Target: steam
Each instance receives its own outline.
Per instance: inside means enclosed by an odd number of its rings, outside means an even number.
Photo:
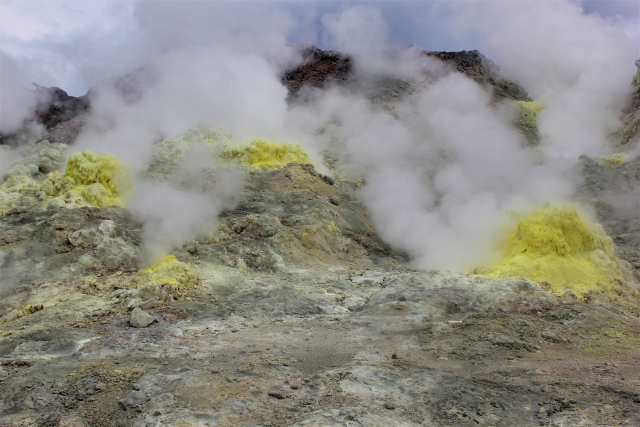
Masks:
[[[342,126],[334,127],[330,139],[341,142],[334,151],[347,151],[349,160],[363,172],[367,181],[360,194],[370,211],[377,230],[386,241],[409,252],[418,268],[441,268],[466,271],[492,264],[500,255],[499,244],[514,221],[507,212],[535,209],[545,203],[572,199],[577,179],[569,172],[580,154],[601,155],[608,153],[607,138],[619,125],[620,111],[629,92],[635,52],[622,30],[597,16],[585,16],[575,4],[547,2],[530,4],[491,5],[488,12],[479,13],[496,18],[479,20],[493,23],[487,28],[462,21],[485,35],[490,52],[547,107],[538,117],[542,143],[538,150],[530,150],[511,124],[508,109],[492,106],[489,94],[474,82],[460,74],[450,74],[396,108],[397,118],[373,111],[363,99],[334,92],[322,95],[317,104],[297,116],[315,123],[319,129],[332,122],[340,122]],[[408,54],[391,56],[360,47],[355,67],[362,74],[381,78],[398,76],[397,70],[413,70],[438,76],[443,72],[424,60]],[[354,28],[360,17],[372,12],[359,7],[344,11],[340,17],[328,19],[333,34],[359,34]],[[383,34],[384,24],[377,30],[368,27],[366,31]],[[329,147],[326,136],[318,142]],[[306,130],[314,127],[309,123],[303,123]]]
[[[130,17],[137,23],[139,33],[132,34],[132,48],[122,55],[112,55],[118,69],[143,67],[132,88],[107,79],[91,91],[91,118],[73,148],[113,153],[139,177],[129,205],[135,216],[145,222],[144,251],[150,259],[216,227],[218,214],[228,205],[230,196],[237,192],[243,177],[199,161],[213,157],[196,151],[182,168],[165,182],[151,183],[142,178],[149,165],[154,144],[203,123],[217,123],[243,142],[256,137],[300,143],[322,165],[322,151],[338,157],[341,169],[361,172],[366,184],[357,192],[369,209],[379,234],[394,246],[409,252],[417,267],[466,270],[494,262],[498,244],[510,222],[509,210],[529,209],[549,201],[570,199],[575,189],[571,169],[580,154],[607,154],[607,138],[619,125],[617,117],[628,93],[636,52],[618,21],[584,14],[579,4],[560,2],[462,3],[424,5],[435,17],[444,7],[449,36],[473,39],[473,46],[489,55],[546,106],[538,117],[542,143],[537,150],[529,149],[513,126],[509,105],[493,105],[488,90],[414,48],[391,51],[397,38],[387,18],[387,6],[358,5],[337,10],[321,4],[283,7],[259,3],[250,13],[229,3],[137,2]],[[427,89],[417,89],[402,101],[394,100],[394,115],[373,109],[365,92],[330,90],[315,94],[312,104],[288,106],[280,75],[302,60],[289,41],[321,42],[326,47],[354,54],[354,70],[370,82],[397,77],[411,82],[417,88],[429,81]],[[2,131],[20,123],[32,100],[2,117]],[[5,88],[3,75],[2,104],[26,97]],[[202,182],[209,172],[216,176],[213,186],[184,186],[185,181]],[[413,28],[410,34],[429,35],[429,28]],[[128,23],[131,32],[137,25]]]
[[[143,175],[150,163],[154,143],[182,133],[198,124],[213,121],[230,131],[241,141],[261,136],[272,137],[279,134],[285,120],[287,91],[279,82],[277,68],[266,59],[253,53],[233,52],[221,46],[196,48],[192,47],[168,52],[150,62],[134,87],[123,93],[121,84],[105,81],[92,92],[92,114],[86,129],[76,142],[77,149],[88,149],[99,152],[106,151],[115,155],[138,176]],[[217,216],[228,203],[228,199],[237,189],[243,177],[218,169],[215,189],[192,188],[187,190],[175,183],[187,181],[182,177],[172,177],[173,185],[166,183],[155,185],[139,179],[135,186],[136,192],[129,207],[136,216],[144,221],[144,252],[152,259],[217,226]],[[205,165],[194,162],[196,154],[183,172],[188,171],[189,180],[197,181],[206,170]],[[204,159],[209,159],[209,165],[214,165],[214,156],[205,152]],[[282,46],[282,52],[287,52],[286,46]]]
[[[27,89],[19,71],[17,65],[13,59],[0,51],[1,76],[0,81],[0,133],[5,134],[9,134],[16,131],[23,125],[25,121],[33,117],[35,108],[38,102],[38,99],[34,91]]]
[[[501,116],[498,110],[490,106],[490,95],[473,81],[460,74],[449,74],[399,108],[397,119],[383,112],[373,112],[363,99],[341,95],[337,92],[327,94],[306,116],[310,120],[317,118],[339,117],[343,125],[334,128],[332,138],[345,144],[328,148],[338,151],[346,150],[352,162],[365,172],[366,183],[359,193],[370,210],[376,229],[386,241],[409,252],[417,267],[467,270],[493,262],[498,254],[494,239],[508,219],[506,211],[516,207],[525,207],[567,197],[572,187],[553,166],[539,164],[534,152],[523,147],[522,136],[511,126],[508,116]]]
[[[528,88],[547,107],[540,115],[540,133],[550,146],[549,152],[575,159],[580,154],[597,155],[603,154],[608,136],[620,127],[620,112],[629,93],[630,76],[634,74],[634,63],[637,54],[636,47],[626,35],[619,20],[605,20],[595,15],[584,15],[579,5],[566,2],[539,2],[524,6],[512,3],[500,5],[500,11],[494,6],[492,14],[503,18],[491,20],[498,23],[488,38],[488,46],[497,61],[511,75]]]

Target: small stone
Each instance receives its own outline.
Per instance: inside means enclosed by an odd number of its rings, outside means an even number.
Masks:
[[[130,309],[138,306],[142,301],[142,299],[138,297],[135,297],[137,298],[133,298],[127,305],[127,308]]]
[[[396,405],[390,402],[385,402],[383,406],[387,409],[390,410],[394,410],[396,409]]]
[[[139,304],[138,307],[142,308],[144,310],[152,308],[156,305],[156,303],[155,299],[151,299],[144,301]]]
[[[193,255],[199,252],[201,248],[200,244],[198,241],[192,240],[193,241],[189,241],[183,245],[183,248],[188,252]]]
[[[38,166],[34,164],[28,164],[27,166],[29,169],[32,176],[38,175],[40,172],[40,170]]]
[[[2,369],[0,369],[0,381],[3,381],[8,378],[9,375],[8,372]]]
[[[338,206],[342,203],[342,199],[336,196],[330,196],[329,198],[329,202],[334,205],[337,206]]]
[[[103,382],[99,382],[95,385],[95,389],[98,391],[104,391],[106,388],[107,387],[105,383]]]
[[[47,157],[42,157],[39,162],[38,165],[39,169],[42,173],[47,174],[53,171],[54,170],[53,163],[51,159]]]
[[[392,359],[398,359],[398,355],[395,353],[394,352],[391,356]]]
[[[85,391],[86,390],[78,390],[77,394],[76,395],[76,399],[80,401],[84,401],[86,399],[87,395]]]
[[[271,391],[267,393],[270,396],[280,400],[285,398],[285,396],[283,392],[281,391]]]
[[[271,237],[277,234],[278,230],[274,227],[271,225],[267,224],[262,226],[258,232],[258,235],[262,237]]]
[[[138,328],[144,328],[148,326],[154,322],[158,320],[151,315],[147,313],[139,307],[137,307],[132,311],[129,322],[131,326]]]
[[[330,185],[334,185],[334,180],[330,177],[326,175],[323,175],[322,178],[323,181]]]
[[[550,332],[543,332],[542,334],[541,332],[541,337],[548,341],[555,343],[561,343],[564,341],[556,335]]]

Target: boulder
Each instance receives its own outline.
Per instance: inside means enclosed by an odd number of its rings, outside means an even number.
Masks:
[[[131,326],[138,328],[144,328],[148,326],[153,322],[157,321],[157,319],[143,310],[137,306],[131,313],[129,322]]]

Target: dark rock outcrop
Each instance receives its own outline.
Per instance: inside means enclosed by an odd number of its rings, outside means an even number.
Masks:
[[[471,51],[449,52],[425,52],[426,55],[437,58],[452,66],[458,71],[471,78],[481,85],[489,85],[492,87],[494,100],[509,99],[523,101],[531,101],[532,99],[523,87],[514,81],[504,76],[497,65],[476,50]]]
[[[36,112],[37,120],[41,123],[49,130],[61,122],[67,121],[82,113],[86,112],[89,107],[89,103],[86,97],[77,97],[69,96],[66,91],[56,87],[45,88],[45,87],[36,86],[36,95],[40,101],[36,107]]]
[[[352,74],[352,61],[350,57],[342,53],[331,51],[324,51],[313,46],[303,50],[302,54],[303,58],[303,64],[294,69],[286,72],[282,78],[282,82],[289,90],[289,95],[288,100],[294,99],[302,87],[306,85],[317,88],[322,88],[332,83],[341,84],[345,84]]]
[[[303,86],[315,88],[323,88],[331,84],[335,84],[343,86],[351,85],[358,86],[360,82],[354,70],[354,59],[348,55],[332,51],[324,51],[313,46],[302,49],[303,63],[295,69],[287,71],[282,78],[282,82],[289,90],[288,101],[298,98],[299,93]],[[438,59],[449,65],[453,69],[466,75],[482,85],[491,87],[494,101],[505,99],[531,101],[531,98],[523,87],[517,83],[504,76],[497,65],[476,50],[456,52],[424,52],[425,55]],[[407,87],[409,83],[386,78],[375,82],[375,86],[389,86],[392,93],[411,93],[412,89]],[[378,99],[371,99],[374,103]]]

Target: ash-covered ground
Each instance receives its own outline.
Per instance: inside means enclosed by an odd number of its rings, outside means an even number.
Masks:
[[[77,207],[72,200],[45,203],[49,196],[38,193],[6,197],[9,207],[0,218],[0,256],[2,291],[0,302],[0,426],[362,426],[640,426],[640,330],[638,280],[640,268],[640,219],[637,212],[640,159],[637,155],[615,166],[585,156],[579,161],[579,197],[592,206],[632,279],[615,287],[616,297],[595,293],[580,299],[571,292],[558,296],[545,291],[545,284],[521,278],[499,278],[411,268],[409,255],[381,239],[359,194],[363,181],[326,158],[327,176],[309,164],[292,163],[280,168],[249,170],[218,216],[218,225],[171,251],[198,279],[196,284],[178,292],[142,287],[139,271],[144,267],[144,221],[124,207]],[[291,103],[310,102],[316,89],[334,85],[366,95],[375,109],[394,115],[399,102],[439,76],[425,76],[423,81],[355,79],[347,55],[311,49],[304,54],[306,62],[283,76]],[[21,135],[3,137],[23,156],[25,165],[4,180],[7,186],[26,186],[61,166],[84,122],[90,104],[54,90],[51,107],[39,106],[39,118],[48,130],[42,140],[20,145]],[[477,52],[428,53],[445,61],[447,73],[456,70],[486,87],[495,106],[503,100],[531,101],[521,86],[500,76],[495,66]],[[171,141],[163,142],[148,172],[150,179],[173,176],[176,158]],[[518,126],[528,144],[535,147],[539,139],[534,127]]]

